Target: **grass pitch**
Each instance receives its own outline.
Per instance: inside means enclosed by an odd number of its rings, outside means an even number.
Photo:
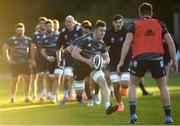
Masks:
[[[0,125],[127,125],[129,118],[129,109],[127,101],[128,101],[127,96],[123,98],[125,107],[125,111],[121,112],[116,112],[109,116],[105,115],[105,108],[103,102],[98,106],[91,107],[87,107],[87,100],[83,105],[79,105],[76,101],[68,102],[64,107],[60,107],[59,104],[53,104],[48,101],[43,104],[39,104],[38,101],[30,104],[24,103],[23,98],[23,87],[21,82],[19,85],[17,95],[17,100],[15,104],[10,104],[9,96],[10,80],[8,79],[1,79],[0,82]],[[155,94],[152,96],[143,96],[139,88],[138,89],[138,93],[137,112],[138,118],[137,125],[164,125],[164,114],[161,103],[160,98],[160,94],[158,89],[155,83],[151,78],[148,77],[143,80],[145,81],[147,90],[152,92]],[[180,77],[176,76],[177,77],[170,77],[169,82],[169,89],[171,97],[172,111],[173,118],[174,122],[174,126],[180,124]],[[113,97],[111,100],[113,104],[117,103]]]

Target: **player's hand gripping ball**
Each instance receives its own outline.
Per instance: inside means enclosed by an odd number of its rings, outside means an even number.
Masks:
[[[103,56],[97,55],[93,58],[94,66],[93,65],[94,69],[99,70],[103,68],[105,63],[104,62],[103,58],[101,57]]]

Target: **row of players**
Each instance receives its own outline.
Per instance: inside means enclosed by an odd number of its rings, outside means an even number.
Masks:
[[[32,39],[24,35],[25,31],[24,23],[18,23],[16,26],[16,35],[12,37],[6,42],[4,44],[4,52],[8,61],[11,65],[12,80],[11,93],[11,102],[14,103],[15,99],[16,90],[20,75],[24,81],[25,102],[30,102],[29,98],[30,86],[32,86],[32,90],[33,98],[36,98],[37,83],[40,94],[40,102],[43,102],[44,94],[44,90],[46,88],[47,96],[56,103],[59,101],[58,96],[58,92],[59,82],[62,81],[63,87],[64,97],[60,104],[64,105],[72,95],[72,79],[74,79],[74,86],[76,93],[76,98],[80,104],[83,102],[82,94],[85,89],[88,100],[88,106],[93,106],[93,93],[92,87],[95,87],[95,95],[96,103],[100,105],[100,99],[98,95],[98,90],[100,87],[107,112],[107,114],[111,114],[118,107],[118,111],[123,111],[124,107],[121,96],[128,86],[130,77],[129,73],[129,69],[131,58],[131,49],[129,52],[124,64],[121,68],[121,77],[117,72],[117,68],[120,58],[122,46],[126,36],[127,32],[124,25],[124,17],[116,13],[113,18],[112,23],[112,27],[106,30],[106,22],[99,20],[97,21],[94,30],[90,21],[86,20],[81,23],[81,25],[75,23],[74,17],[70,15],[65,18],[65,27],[59,33],[59,22],[56,20],[51,20],[44,17],[39,18],[35,33],[33,33]],[[103,70],[96,70],[92,67],[94,63],[91,58],[100,53],[101,53],[107,68]],[[113,91],[119,106],[110,106],[110,98],[108,88],[106,82],[104,73],[106,73],[107,79],[108,77],[113,86]],[[152,95],[152,93],[146,91],[141,80],[139,84],[143,92],[143,95]],[[165,56],[167,67],[170,62],[169,56]],[[87,64],[83,64],[83,57],[90,60],[85,60]],[[31,74],[31,84],[30,81],[30,72]],[[120,93],[119,91],[121,86],[122,88]]]

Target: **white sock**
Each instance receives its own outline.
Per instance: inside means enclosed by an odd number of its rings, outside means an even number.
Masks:
[[[10,97],[11,99],[15,99],[15,95],[11,95]]]
[[[110,104],[110,102],[105,102],[105,106],[106,110],[109,108]]]

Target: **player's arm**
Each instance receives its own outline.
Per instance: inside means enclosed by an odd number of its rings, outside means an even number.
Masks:
[[[42,56],[47,59],[48,57],[47,52],[46,54],[46,49],[44,48],[42,48],[41,51]]]
[[[70,53],[71,53],[77,42],[78,42],[79,38],[78,38],[74,40],[73,43],[68,46],[65,50],[66,51]]]
[[[61,60],[62,54],[62,49],[63,51],[62,46],[61,48],[56,50],[57,63],[59,67],[60,65],[60,63],[62,59]]]
[[[47,52],[46,54],[46,49],[44,48],[42,48],[41,51],[42,56],[46,58],[49,62],[54,62],[55,61],[55,57],[51,56],[48,56]]]
[[[4,43],[3,46],[3,53],[7,61],[10,60],[9,49],[9,45],[6,43]]]
[[[64,50],[67,52],[71,53],[74,47],[74,46],[75,45],[71,44]]]
[[[174,42],[170,34],[169,33],[165,33],[163,37],[163,38],[167,44],[168,46],[169,51],[171,59],[172,59],[172,68],[176,71],[178,71],[178,68],[176,62],[176,51]]]
[[[63,32],[62,31],[58,38],[56,46],[56,53],[57,59],[57,63],[59,66],[62,59],[61,58],[63,50],[64,42]]]
[[[173,69],[176,71],[178,71],[178,69],[176,61],[176,54],[175,45],[173,40],[169,32],[168,31],[168,30],[165,24],[161,21],[160,20],[160,24],[162,28],[162,34],[163,38],[167,44],[168,46],[168,48],[172,62],[171,67]]]
[[[31,62],[35,67],[36,63],[35,60],[36,52],[36,48],[35,43],[31,42],[30,47],[31,48],[30,51]]]
[[[110,63],[110,59],[108,51],[107,53],[103,53],[102,55],[104,62],[106,65]]]
[[[13,63],[13,60],[12,62],[11,57],[9,52],[10,46],[6,43],[4,43],[3,46],[3,53],[5,57],[5,59],[6,59],[8,63]]]
[[[81,53],[82,49],[77,46],[76,45],[73,49],[71,54],[73,58],[78,60],[87,64],[91,67],[93,67],[93,61],[90,59],[89,59],[82,57],[80,53]]]
[[[31,55],[31,59],[34,60],[35,60],[36,52],[36,47],[35,43],[31,42],[30,49],[31,47],[31,53],[30,51]]]
[[[117,69],[120,73],[119,69],[124,63],[126,57],[129,51],[131,44],[131,43],[133,39],[133,33],[127,33],[124,44],[123,44],[121,52],[121,56],[120,61],[117,67]]]

